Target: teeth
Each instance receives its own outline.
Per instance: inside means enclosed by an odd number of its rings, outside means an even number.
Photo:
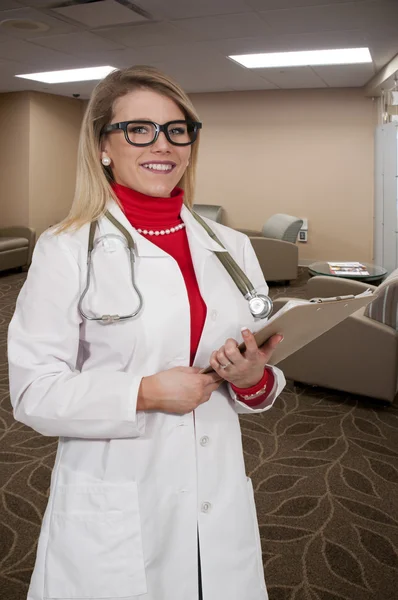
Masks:
[[[145,168],[162,171],[169,171],[173,168],[172,165],[164,164],[150,163],[152,164],[144,164]]]

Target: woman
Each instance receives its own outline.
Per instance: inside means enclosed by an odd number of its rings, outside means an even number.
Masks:
[[[225,250],[211,237],[189,210],[192,200],[201,124],[188,97],[172,80],[151,67],[135,67],[112,73],[96,87],[84,116],[79,149],[76,194],[70,215],[58,228],[41,235],[8,332],[11,392],[15,418],[43,434],[60,438],[28,599],[189,600],[263,600],[267,598],[252,486],[245,473],[238,414],[267,411],[286,383],[279,369],[266,366],[281,336],[274,336],[259,350],[250,331],[261,328],[265,320],[252,317],[248,304],[215,253],[229,251],[260,293],[269,292],[247,236],[209,221]],[[247,349],[243,356],[237,348],[242,326]],[[133,237],[134,251],[126,251],[125,235]],[[89,237],[93,246],[91,263],[86,262]],[[210,374],[199,373],[209,362],[215,371]]]

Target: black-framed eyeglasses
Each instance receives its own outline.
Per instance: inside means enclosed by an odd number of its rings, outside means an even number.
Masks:
[[[135,146],[144,147],[155,143],[159,136],[160,132],[163,132],[170,143],[177,146],[185,146],[193,144],[196,141],[198,132],[202,127],[202,123],[198,122],[182,120],[171,121],[161,125],[152,121],[140,120],[134,120],[110,124],[104,127],[101,132],[101,135],[107,133],[117,130],[123,130],[127,142]]]

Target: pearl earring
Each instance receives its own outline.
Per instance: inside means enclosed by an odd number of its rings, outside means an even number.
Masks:
[[[102,164],[105,166],[109,166],[111,164],[111,160],[108,156],[104,156],[101,160]]]

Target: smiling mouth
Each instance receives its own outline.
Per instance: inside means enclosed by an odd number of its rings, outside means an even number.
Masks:
[[[171,173],[177,165],[174,163],[144,163],[140,165],[140,166],[146,170],[158,174],[164,174]]]

